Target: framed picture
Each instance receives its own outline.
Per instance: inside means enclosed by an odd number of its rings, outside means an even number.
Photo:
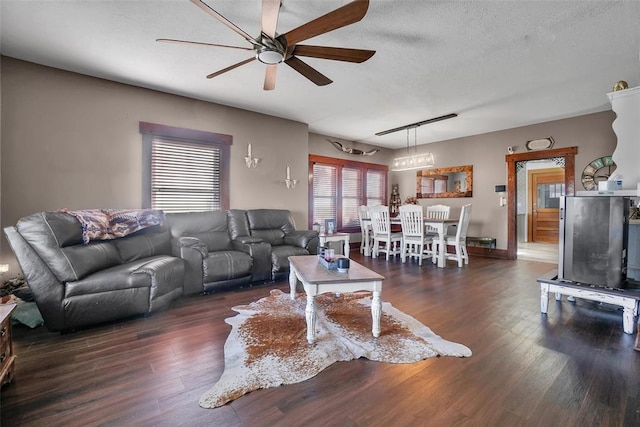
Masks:
[[[328,234],[332,234],[336,232],[337,230],[336,224],[336,220],[334,219],[326,219],[325,222],[325,232]]]

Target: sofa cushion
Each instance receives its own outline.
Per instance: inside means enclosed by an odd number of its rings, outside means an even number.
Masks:
[[[284,235],[296,230],[295,226],[289,210],[271,209],[255,209],[247,211],[247,217],[252,236],[260,238],[274,246],[284,245]]]
[[[16,226],[17,230],[45,262],[60,282],[75,281],[81,279],[94,272],[120,264],[121,260],[118,252],[112,242],[104,242],[98,241],[87,244],[82,244],[82,228],[77,220],[72,216],[64,213],[54,212],[42,212],[19,219]]]
[[[261,230],[280,229],[284,235],[296,230],[295,224],[289,210],[277,209],[255,209],[247,211],[247,217],[252,235],[255,235],[255,230]]]
[[[290,270],[289,269],[289,262],[288,257],[291,256],[305,255],[309,255],[309,251],[303,248],[294,246],[284,245],[272,247],[271,259],[272,257],[272,272],[276,273]]]
[[[122,261],[126,263],[140,259],[161,255],[170,255],[171,251],[170,246],[170,235],[167,226],[155,226],[143,229],[129,236],[114,240],[113,243],[117,249]]]
[[[279,246],[284,244],[284,240],[285,234],[281,229],[259,229],[255,230],[252,230],[252,237],[261,239],[263,241],[269,243],[273,246]]]
[[[73,216],[68,214],[57,212],[43,212],[22,218],[18,223],[17,229],[22,233],[22,229],[30,225],[33,226],[33,222],[38,220],[43,222],[54,237],[57,246],[62,247],[83,244],[82,231],[82,227],[79,221]]]
[[[237,238],[251,235],[249,224],[247,216],[247,211],[243,210],[236,209],[232,209],[227,211],[229,233],[232,240],[236,240]]]
[[[208,211],[204,212],[198,212],[167,214],[166,217],[170,230],[172,238],[189,237],[194,237],[199,239],[206,245],[209,252],[230,250],[233,249],[227,226],[227,213],[224,211]]]
[[[182,295],[182,287],[184,279],[184,272],[185,268],[184,261],[180,258],[169,256],[162,256],[158,257],[147,258],[147,262],[132,272],[132,276],[147,276],[151,282],[151,291],[150,295],[151,303],[151,309],[153,309],[153,301],[160,298],[164,295],[169,294],[179,289],[178,295]]]
[[[219,251],[209,253],[203,261],[203,269],[204,283],[226,280],[247,276],[251,274],[252,265],[253,261],[250,255],[243,252],[235,251]]]
[[[133,272],[152,261],[161,257],[153,257],[155,258],[141,260],[119,265],[96,272],[80,280],[66,283],[65,288],[65,298],[67,298],[79,295],[94,294],[132,288],[143,287],[151,287],[151,282],[150,278],[143,275],[132,275]]]

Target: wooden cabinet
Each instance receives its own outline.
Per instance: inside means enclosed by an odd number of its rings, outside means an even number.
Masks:
[[[13,375],[15,356],[13,352],[11,326],[11,314],[15,308],[15,304],[7,304],[5,305],[0,305],[0,386],[11,382]]]

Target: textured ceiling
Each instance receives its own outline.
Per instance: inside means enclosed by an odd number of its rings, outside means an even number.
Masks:
[[[618,79],[627,80],[631,88],[640,85],[640,1],[478,1],[372,0],[364,20],[301,43],[377,50],[369,61],[357,64],[307,58],[303,59],[335,82],[319,88],[284,64],[279,65],[275,92],[262,91],[265,66],[255,61],[210,80],[205,75],[250,57],[252,52],[215,48],[156,43],[155,38],[172,38],[248,47],[248,42],[187,0],[141,1],[0,1],[1,51],[3,55],[93,76],[246,109],[309,124],[309,131],[390,148],[406,147],[406,133],[400,132],[380,137],[374,133],[450,113],[460,114],[458,118],[419,127],[418,144],[450,139],[606,110],[610,108],[606,95]],[[283,0],[277,29],[281,34],[345,4],[347,0]],[[211,6],[249,34],[259,36],[261,0],[205,0]]]

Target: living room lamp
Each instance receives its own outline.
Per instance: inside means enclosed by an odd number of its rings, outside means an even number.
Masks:
[[[291,179],[290,167],[291,166],[287,165],[286,170],[286,175],[285,184],[287,189],[291,189],[295,188],[298,181],[299,180],[293,179]]]
[[[400,157],[393,159],[391,170],[394,171],[402,171],[429,168],[433,168],[435,164],[433,154],[429,152],[425,154],[417,154],[417,125],[414,128],[414,140],[413,153],[410,155],[411,147],[410,149],[409,134],[410,128],[407,128],[407,156]]]
[[[253,168],[257,167],[261,159],[252,157],[252,150],[251,143],[249,143],[248,146],[248,150],[247,154],[244,158],[247,168]]]

